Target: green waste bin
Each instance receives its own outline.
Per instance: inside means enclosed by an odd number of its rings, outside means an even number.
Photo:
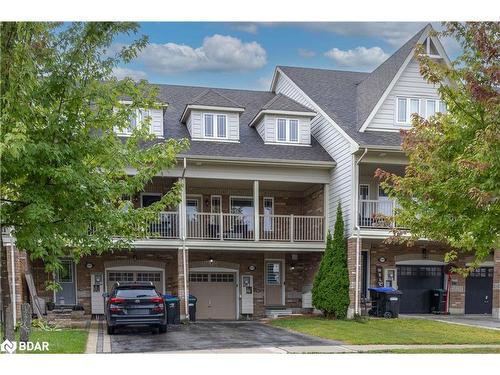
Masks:
[[[189,297],[188,303],[189,309],[189,320],[195,322],[196,320],[196,308],[197,298],[194,296],[190,294]]]
[[[170,324],[180,324],[180,300],[177,296],[171,295],[164,295],[165,302],[167,310],[167,323]]]

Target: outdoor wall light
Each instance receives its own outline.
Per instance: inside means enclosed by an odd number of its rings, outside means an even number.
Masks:
[[[86,268],[88,269],[92,269],[94,266],[94,264],[90,262],[87,262],[85,265]]]
[[[212,264],[214,263],[214,260],[211,256],[209,259],[209,263]]]

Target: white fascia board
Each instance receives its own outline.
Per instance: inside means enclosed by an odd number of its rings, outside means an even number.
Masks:
[[[181,116],[181,122],[184,123],[187,117],[187,116],[191,110],[213,111],[232,112],[237,112],[241,113],[245,111],[245,109],[240,107],[224,107],[218,106],[196,105],[187,105],[184,110]]]
[[[254,118],[250,123],[248,126],[253,127],[258,120],[263,116],[267,114],[270,115],[277,115],[290,116],[305,117],[312,118],[316,116],[316,112],[306,111],[298,111],[276,110],[261,110]]]
[[[342,136],[344,136],[354,149],[358,149],[359,147],[358,143],[347,134],[329,115],[327,115],[325,111],[306,94],[298,85],[279,68],[276,68],[279,73],[284,75],[294,86],[298,92],[311,102],[313,103],[319,113],[329,121]]]

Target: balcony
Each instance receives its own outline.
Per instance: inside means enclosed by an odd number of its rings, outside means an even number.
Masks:
[[[209,241],[214,245],[222,241],[242,244],[256,241],[268,243],[322,243],[325,238],[325,209],[324,188],[323,184],[287,182],[229,180],[216,179],[186,178],[184,197],[179,207],[172,207],[159,214],[157,220],[146,226],[142,239],[183,239],[197,243]],[[135,207],[144,207],[160,199],[162,194],[167,191],[175,179],[163,177],[158,177],[142,192],[131,198]]]
[[[389,200],[359,200],[358,217],[358,225],[362,228],[388,229],[397,227],[394,218],[394,211],[397,206],[395,201]]]
[[[196,240],[243,241],[255,241],[255,233],[254,216],[250,215],[225,213],[196,213],[188,216],[186,220],[186,238]],[[259,219],[259,241],[294,242],[324,242],[324,216],[282,215],[260,214]],[[151,223],[145,233],[145,237],[164,239],[180,239],[180,216],[178,212],[160,212],[157,221]]]

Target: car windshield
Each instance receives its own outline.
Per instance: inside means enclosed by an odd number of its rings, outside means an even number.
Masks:
[[[129,289],[117,289],[116,291],[116,295],[117,297],[128,298],[132,298],[153,297],[157,297],[158,293],[154,289],[150,288],[133,288]]]

